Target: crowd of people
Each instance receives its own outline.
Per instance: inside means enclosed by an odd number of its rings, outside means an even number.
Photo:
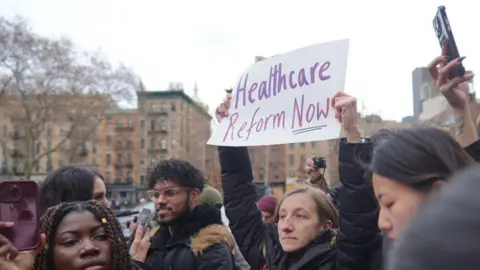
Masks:
[[[442,54],[429,65],[433,79],[451,107],[456,119],[456,138],[439,129],[424,127],[407,128],[399,131],[380,130],[370,138],[362,137],[357,124],[356,98],[340,91],[332,99],[332,106],[342,127],[344,137],[340,139],[339,162],[340,186],[328,187],[312,156],[306,169],[312,180],[290,190],[281,198],[266,196],[257,201],[256,189],[253,183],[252,165],[246,147],[218,147],[222,176],[223,197],[214,187],[206,186],[202,172],[185,160],[171,159],[160,161],[149,175],[149,194],[155,205],[155,226],[137,225],[131,245],[127,244],[122,233],[122,227],[109,207],[102,175],[85,169],[70,166],[58,169],[46,178],[40,188],[41,222],[41,244],[35,251],[19,252],[4,236],[0,235],[0,269],[45,269],[96,270],[100,269],[205,270],[225,269],[280,270],[378,270],[406,270],[477,269],[480,264],[480,246],[476,238],[480,223],[476,210],[480,208],[480,198],[476,193],[480,183],[480,168],[476,164],[480,159],[480,143],[470,105],[467,83],[474,75],[450,78],[449,73],[462,62],[458,58],[448,62]],[[220,122],[228,116],[231,99],[228,95],[216,110],[216,121]],[[3,219],[0,226],[4,229],[15,224]]]

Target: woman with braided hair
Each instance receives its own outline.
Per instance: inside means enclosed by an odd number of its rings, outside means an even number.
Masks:
[[[93,201],[87,201],[83,202],[73,202],[63,203],[48,209],[40,222],[42,223],[41,232],[46,235],[47,243],[44,250],[36,257],[34,270],[70,269],[68,270],[98,270],[102,269],[109,270],[113,269],[118,270],[124,270],[141,269],[145,266],[140,267],[132,261],[119,224],[111,210],[104,205]],[[141,261],[145,258],[135,258]]]

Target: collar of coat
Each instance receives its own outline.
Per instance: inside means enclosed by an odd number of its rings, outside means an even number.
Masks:
[[[226,243],[230,249],[233,249],[234,245],[233,237],[227,227],[222,223],[220,210],[216,207],[205,204],[202,204],[197,206],[187,215],[179,219],[179,224],[172,237],[167,227],[160,227],[155,234],[151,241],[152,242],[151,249],[164,249],[176,245],[188,245],[196,256],[203,254],[204,251],[215,244],[222,243]]]

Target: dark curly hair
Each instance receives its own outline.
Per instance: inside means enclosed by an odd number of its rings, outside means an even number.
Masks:
[[[41,184],[40,187],[40,207],[43,214],[48,208],[64,202],[81,201],[87,201],[92,199],[95,178],[96,174],[88,169],[74,166],[66,166],[57,169],[47,176]]]
[[[83,202],[72,202],[62,203],[48,209],[41,219],[41,233],[45,234],[47,238],[47,247],[36,257],[34,270],[49,270],[56,269],[53,260],[53,245],[54,241],[55,233],[59,224],[67,214],[74,212],[80,212],[87,211],[92,213],[102,224],[108,237],[112,252],[112,261],[114,270],[126,270],[139,269],[131,263],[127,245],[124,239],[120,225],[111,210],[103,205],[93,201],[85,201]]]
[[[187,161],[178,159],[167,159],[161,161],[156,165],[152,171],[149,176],[149,187],[152,188],[158,183],[165,181],[172,181],[180,185],[180,186],[195,189],[202,191],[205,184],[204,176],[202,172]]]

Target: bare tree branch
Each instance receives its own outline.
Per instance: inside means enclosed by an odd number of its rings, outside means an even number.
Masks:
[[[8,157],[4,157],[4,164],[20,167],[25,177],[29,178],[39,167],[40,162],[49,164],[45,170],[53,169],[52,160],[65,160],[70,164],[80,162],[86,158],[88,145],[99,139],[96,131],[104,116],[105,110],[121,102],[131,101],[138,83],[137,78],[132,71],[122,65],[113,66],[98,53],[77,52],[69,39],[49,39],[35,34],[21,17],[10,21],[0,17],[0,99],[2,110],[10,112],[9,122],[5,124],[18,132],[22,132],[22,136],[1,138],[0,143],[7,148]],[[9,168],[9,171],[18,170],[18,168]]]

